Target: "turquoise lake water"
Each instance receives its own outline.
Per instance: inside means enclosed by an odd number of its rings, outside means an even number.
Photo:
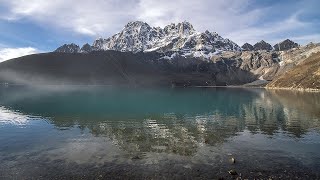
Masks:
[[[155,88],[151,89],[129,88],[67,86],[52,86],[35,88],[18,86],[1,86],[0,91],[0,179],[157,179],[216,179],[220,178],[231,179],[236,177],[249,178],[287,178],[320,179],[320,93],[308,93],[276,90],[229,88]],[[234,169],[238,175],[232,176],[227,172]],[[230,162],[231,157],[235,159],[235,163]]]

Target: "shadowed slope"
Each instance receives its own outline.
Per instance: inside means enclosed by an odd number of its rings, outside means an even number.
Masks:
[[[236,61],[207,62],[191,58],[178,57],[172,60],[160,59],[163,54],[155,53],[139,53],[108,51],[103,52],[93,52],[88,54],[74,53],[51,53],[31,55],[10,60],[0,64],[0,82],[5,83],[30,84],[70,84],[101,85],[164,85],[169,86],[173,85],[182,86],[241,84],[252,81],[254,77],[251,73],[238,68]]]

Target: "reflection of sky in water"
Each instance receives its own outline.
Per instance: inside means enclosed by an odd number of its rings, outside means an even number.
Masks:
[[[26,115],[20,114],[22,113],[12,111],[7,109],[3,107],[0,107],[0,125],[3,124],[20,125],[26,125],[28,122],[28,116]]]

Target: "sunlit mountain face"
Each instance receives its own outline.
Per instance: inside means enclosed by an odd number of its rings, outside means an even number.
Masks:
[[[35,88],[16,86],[0,88],[0,160],[0,174],[6,177],[13,177],[14,173],[19,172],[15,177],[83,177],[133,177],[158,178],[160,172],[164,177],[170,177],[178,173],[190,175],[190,177],[228,177],[228,169],[235,168],[246,177],[268,177],[270,173],[277,175],[283,175],[283,168],[290,173],[283,176],[290,178],[292,174],[311,177],[318,177],[320,156],[317,152],[320,146],[320,115],[318,110],[320,99],[317,93],[296,93],[285,91],[268,91],[261,89],[233,89],[215,88],[201,89],[197,88],[153,89],[133,88],[129,89],[100,86],[95,87],[71,86],[56,88],[50,87]],[[234,165],[229,162],[231,157],[235,157],[238,162]],[[76,169],[83,169],[83,171],[73,171]],[[299,103],[292,103],[293,99]],[[49,171],[43,170],[50,167]]]

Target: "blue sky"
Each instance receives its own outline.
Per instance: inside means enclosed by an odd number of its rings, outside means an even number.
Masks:
[[[303,45],[309,42],[320,42],[320,0],[314,0],[202,0],[193,1],[179,0],[67,0],[57,0],[53,1],[33,0],[0,0],[0,61],[17,56],[33,53],[53,51],[60,45],[73,42],[77,44],[81,45],[87,42],[91,44],[93,40],[99,37],[108,37],[118,32],[130,21],[139,20],[147,22],[150,26],[158,26],[163,27],[172,22],[177,23],[185,20],[190,22],[199,31],[204,31],[206,30],[218,32],[221,36],[228,38],[241,45],[245,42],[254,43],[263,39],[273,45],[278,42],[287,38],[291,39]]]

